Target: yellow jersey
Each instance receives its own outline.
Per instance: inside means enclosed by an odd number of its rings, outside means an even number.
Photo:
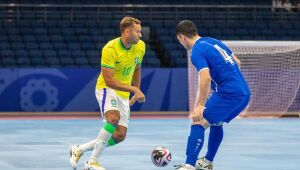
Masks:
[[[114,69],[114,71],[113,78],[127,85],[131,85],[132,81],[133,74],[135,69],[135,66],[142,63],[142,60],[145,53],[145,43],[141,40],[136,44],[132,45],[130,49],[126,49],[121,41],[121,37],[114,39],[110,41],[103,47],[102,52],[101,63],[101,67],[104,67]],[[101,72],[97,80],[96,89],[108,88],[102,74]],[[129,98],[130,93],[129,92],[114,90],[116,94],[123,98]]]

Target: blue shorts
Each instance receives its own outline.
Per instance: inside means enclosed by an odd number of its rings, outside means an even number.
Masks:
[[[217,124],[221,122],[229,122],[237,116],[245,109],[249,102],[250,98],[250,96],[238,96],[234,97],[230,96],[224,96],[217,93],[213,93],[209,98],[206,103],[205,107],[206,107],[203,114],[204,118],[211,124]]]

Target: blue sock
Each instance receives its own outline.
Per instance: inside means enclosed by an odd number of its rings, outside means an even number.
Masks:
[[[190,136],[189,136],[187,144],[186,155],[187,155],[186,164],[191,164],[189,165],[195,166],[196,161],[198,157],[199,153],[203,146],[204,140],[204,133],[205,129],[200,125],[192,125],[191,128]]]
[[[215,156],[222,141],[223,137],[223,126],[211,126],[210,129],[210,131],[208,143],[208,150],[206,155],[205,158],[210,161],[213,161]]]

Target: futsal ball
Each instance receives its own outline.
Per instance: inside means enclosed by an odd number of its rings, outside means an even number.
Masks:
[[[171,155],[170,151],[166,148],[162,147],[158,147],[156,148],[152,151],[151,158],[153,163],[158,167],[163,167],[167,165],[168,165],[171,160]]]

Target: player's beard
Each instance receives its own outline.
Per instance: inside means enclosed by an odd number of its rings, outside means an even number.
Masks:
[[[137,44],[139,40],[139,37],[138,36],[133,33],[135,32],[131,32],[129,35],[129,39],[131,44]]]
[[[131,40],[132,40],[132,44],[137,44],[140,39],[133,36]]]

